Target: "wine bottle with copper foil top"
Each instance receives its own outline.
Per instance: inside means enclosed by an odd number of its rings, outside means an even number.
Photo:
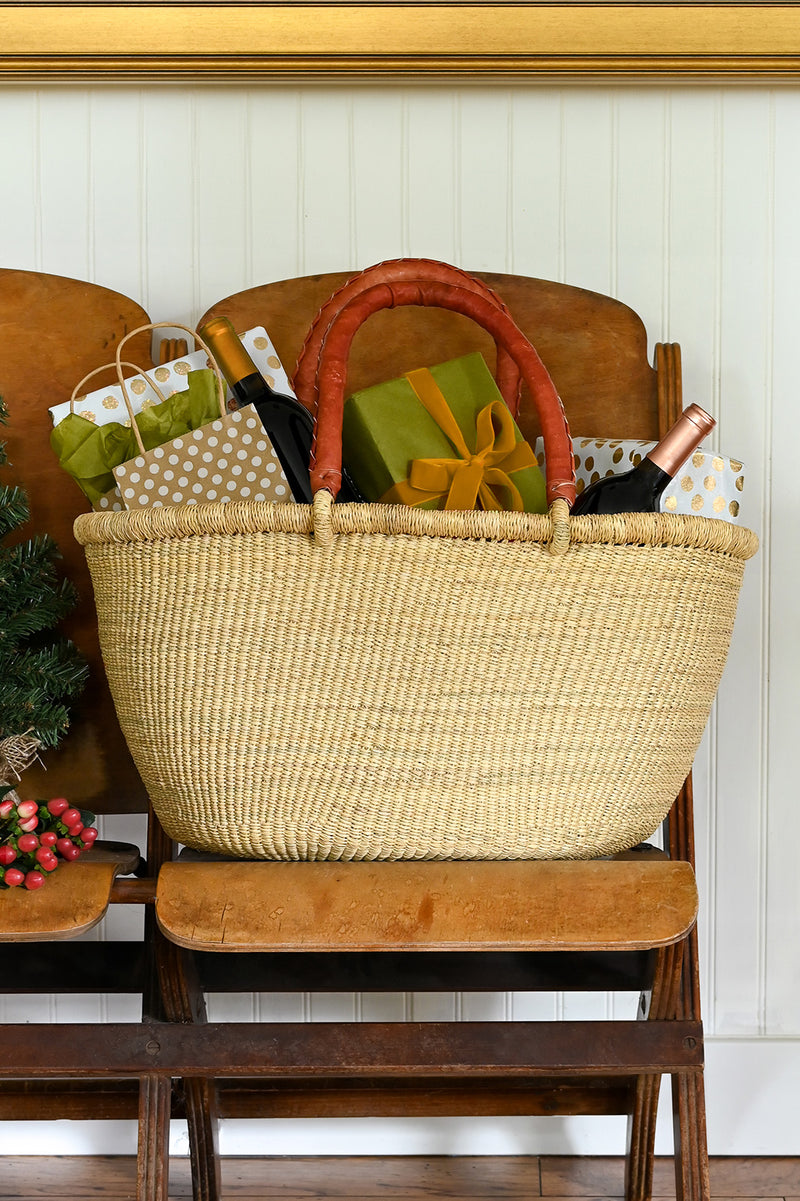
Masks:
[[[299,503],[310,503],[312,498],[309,474],[309,462],[314,428],[312,415],[296,398],[276,392],[260,372],[228,319],[220,317],[207,322],[198,332],[209,347],[232,391],[238,408],[253,404],[281,463],[295,501]]]
[[[573,515],[606,515],[622,513],[659,511],[661,494],[682,465],[716,424],[715,420],[697,405],[693,404],[687,408],[661,441],[645,455],[636,467],[622,474],[605,477],[588,486],[577,499],[572,509]]]

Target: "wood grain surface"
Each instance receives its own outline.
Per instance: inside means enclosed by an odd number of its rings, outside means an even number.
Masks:
[[[157,917],[162,930],[178,945],[216,951],[345,949],[371,950],[449,948],[520,950],[632,949],[670,944],[684,935],[696,919],[697,891],[691,866],[678,861],[632,861],[558,862],[391,863],[179,862],[164,864],[158,880]]]
[[[542,1196],[554,1201],[567,1198],[593,1198],[597,1201],[622,1197],[624,1165],[621,1157],[405,1157],[317,1157],[225,1158],[222,1163],[223,1194],[226,1199],[275,1198],[290,1201],[330,1198],[390,1201],[431,1201],[435,1198],[457,1198],[468,1201],[492,1198],[513,1201]],[[0,1172],[0,1198],[27,1201],[57,1195],[64,1201],[93,1198],[109,1201],[126,1201],[133,1196],[136,1176],[135,1157],[6,1157]],[[796,1201],[800,1196],[800,1160],[793,1158],[728,1157],[711,1159],[712,1201]],[[170,1164],[170,1197],[175,1201],[192,1196],[188,1160],[175,1157]],[[653,1198],[675,1197],[671,1159],[656,1159]]]

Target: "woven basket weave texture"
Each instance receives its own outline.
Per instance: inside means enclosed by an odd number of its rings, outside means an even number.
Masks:
[[[239,856],[292,859],[501,858],[581,858],[613,853],[648,837],[663,820],[692,763],[725,664],[744,565],[758,544],[751,531],[722,522],[664,514],[571,519],[567,553],[551,555],[552,519],[530,514],[428,512],[384,506],[272,505],[234,503],[79,517],[75,528],[91,566],[105,663],[120,723],[158,815],[169,835],[190,846]],[[330,547],[320,546],[311,532],[323,513],[333,529]]]

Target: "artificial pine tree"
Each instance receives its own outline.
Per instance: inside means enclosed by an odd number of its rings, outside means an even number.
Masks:
[[[17,746],[21,738],[44,747],[55,747],[69,726],[68,708],[84,686],[89,669],[73,644],[53,629],[74,606],[77,598],[73,586],[57,574],[56,563],[59,551],[49,535],[40,535],[7,547],[5,540],[29,519],[29,504],[24,490],[13,485],[0,487],[0,748]],[[7,424],[8,413],[0,397],[0,424]],[[5,444],[0,441],[0,467],[6,464]]]

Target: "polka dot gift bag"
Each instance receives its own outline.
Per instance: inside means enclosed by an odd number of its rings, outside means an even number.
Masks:
[[[162,322],[134,329],[120,341],[114,365],[119,383],[96,394],[113,405],[113,413],[86,413],[87,398],[75,399],[90,377],[108,369],[102,366],[78,383],[68,404],[51,411],[55,425],[50,440],[62,466],[76,481],[97,510],[119,510],[227,501],[233,498],[282,502],[292,500],[286,477],[254,407],[228,413],[226,384],[204,341],[188,327]],[[199,349],[174,363],[146,371],[123,360],[122,349],[127,340],[148,329],[182,328],[196,340]],[[265,330],[251,331],[263,354],[274,351]],[[124,368],[137,373],[125,379]]]
[[[216,501],[223,502],[234,499],[286,502],[292,499],[288,483],[269,439],[253,406],[248,406],[224,416],[169,443],[138,456],[114,469],[122,502],[127,509]]]

